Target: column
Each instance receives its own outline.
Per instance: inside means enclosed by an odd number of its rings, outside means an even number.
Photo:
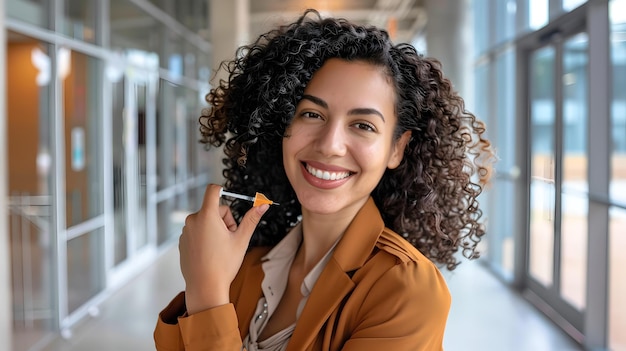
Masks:
[[[211,67],[214,72],[218,69],[221,62],[225,60],[230,60],[234,58],[236,49],[242,45],[248,44],[250,15],[249,6],[249,0],[234,0],[230,1],[216,0],[210,0],[209,12],[210,24],[210,36],[212,56],[212,60]],[[225,79],[224,72],[218,72],[218,76],[211,81],[212,85],[216,85],[219,79]]]
[[[471,61],[473,57],[473,46],[471,38],[472,31],[470,18],[471,10],[471,5],[468,0],[449,1],[431,0],[426,0],[425,5],[428,21],[426,27],[427,56],[434,57],[442,63],[445,76],[451,80],[455,88],[465,100],[472,101],[469,77],[471,70]]]

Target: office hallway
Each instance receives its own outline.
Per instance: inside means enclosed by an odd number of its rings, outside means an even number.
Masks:
[[[444,345],[446,351],[568,351],[581,349],[542,315],[516,294],[512,292],[478,263],[465,261],[453,273],[445,272],[453,299]],[[177,292],[184,288],[184,284],[179,270],[177,245],[170,245],[150,267],[114,294],[101,305],[99,315],[82,322],[72,331],[73,335],[68,341],[59,337],[45,347],[43,351],[133,351],[154,350],[152,333],[158,313]]]

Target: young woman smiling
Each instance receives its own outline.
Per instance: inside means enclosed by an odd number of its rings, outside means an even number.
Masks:
[[[160,315],[154,335],[157,350],[441,350],[450,301],[449,292],[437,266],[453,269],[459,263],[455,255],[459,250],[468,258],[477,257],[476,246],[484,232],[476,199],[490,174],[491,144],[483,137],[485,126],[464,108],[464,104],[442,73],[437,61],[420,56],[410,44],[393,45],[385,31],[371,27],[363,27],[340,19],[322,18],[312,9],[292,24],[268,32],[251,45],[241,48],[233,61],[222,66],[230,72],[229,79],[206,95],[210,106],[200,119],[204,143],[225,148],[225,189],[244,194],[262,192],[282,205],[270,208],[266,205],[250,208],[249,203],[237,199],[220,206],[220,185],[208,185],[201,210],[187,218],[179,243],[181,270],[187,286]]]

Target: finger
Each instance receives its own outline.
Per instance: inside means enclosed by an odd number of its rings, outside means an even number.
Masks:
[[[237,228],[237,223],[234,218],[230,209],[228,206],[220,206],[219,209],[221,218],[226,226],[230,231],[235,231]]]
[[[219,205],[220,191],[223,188],[219,185],[215,184],[208,184],[205,191],[202,205],[201,209],[205,209],[209,208],[218,207]]]
[[[256,227],[259,223],[262,216],[269,208],[269,204],[265,204],[260,206],[251,208],[244,216],[236,231],[238,236],[242,242],[248,243]]]

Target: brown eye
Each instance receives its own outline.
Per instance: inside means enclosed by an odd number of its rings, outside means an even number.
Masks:
[[[305,118],[321,119],[321,116],[319,114],[312,112],[307,112],[309,111],[301,113],[301,116]]]
[[[376,131],[374,126],[372,124],[363,122],[359,122],[354,124],[355,127],[362,130],[367,131],[373,132]]]

